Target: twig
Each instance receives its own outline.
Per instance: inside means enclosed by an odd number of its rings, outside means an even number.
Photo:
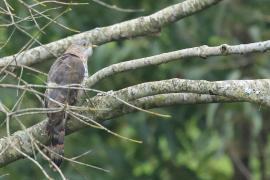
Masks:
[[[58,156],[59,156],[64,159],[70,162],[85,166],[90,167],[94,169],[100,170],[104,172],[109,173],[110,171],[99,167],[94,165],[87,164],[79,161],[73,160],[75,159],[68,158],[59,154],[58,154],[55,152],[51,150],[51,149],[44,145],[40,143],[38,144],[43,147],[43,148],[52,153],[57,155]]]
[[[82,33],[72,36],[47,44],[47,45],[38,47],[25,51],[22,56],[17,57],[17,64],[30,65],[39,62],[52,57],[52,54],[59,54],[63,53],[72,40],[83,39],[90,41],[94,44],[102,44],[108,42],[122,39],[135,37],[147,35],[160,32],[161,28],[169,24],[184,18],[218,3],[223,0],[186,0],[186,1],[170,6],[159,11],[151,15],[142,17],[116,24],[107,27],[99,28]],[[0,68],[8,64],[13,61],[14,55],[12,55],[0,59]],[[39,56],[36,56],[38,52]],[[49,53],[48,49],[51,51]]]
[[[68,2],[69,3],[59,1],[51,0],[43,0],[45,1],[41,1],[37,3],[30,5],[28,6],[32,8],[39,5],[42,5],[50,3],[58,4],[65,5],[87,5],[90,3],[86,3],[82,2],[83,3]]]
[[[108,8],[111,9],[122,12],[130,13],[139,12],[144,12],[144,9],[133,9],[121,8],[115,5],[111,5],[99,0],[91,0],[94,2],[100,5]]]

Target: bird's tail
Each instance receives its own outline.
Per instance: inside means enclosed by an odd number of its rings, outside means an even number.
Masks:
[[[51,127],[48,123],[47,129],[50,140],[49,150],[48,154],[51,160],[52,160],[59,168],[63,160],[64,152],[64,146],[65,128],[65,120],[62,120],[59,124],[52,126]]]

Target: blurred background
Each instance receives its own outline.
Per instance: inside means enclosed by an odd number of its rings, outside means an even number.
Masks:
[[[138,144],[123,140],[109,134],[104,131],[88,128],[69,135],[65,140],[65,153],[67,157],[73,157],[90,150],[92,152],[78,160],[107,169],[111,172],[107,173],[87,167],[65,162],[61,168],[68,179],[85,180],[83,179],[112,180],[127,179],[134,180],[143,179],[147,180],[194,179],[213,180],[270,179],[270,154],[269,137],[270,123],[269,119],[270,111],[266,108],[248,103],[228,103],[226,104],[192,105],[182,105],[171,107],[161,108],[155,111],[172,115],[171,119],[164,119],[140,112],[105,121],[104,126],[122,135],[142,140],[144,144]],[[248,43],[270,39],[270,0],[226,0],[218,4],[164,28],[160,34],[104,44],[96,49],[88,64],[90,75],[111,64],[124,61],[191,47],[204,45],[215,46],[225,43],[234,44]],[[83,0],[75,2],[86,2],[90,4],[73,6],[51,3],[34,7],[40,12],[49,9],[45,14],[50,18],[54,18],[64,12],[57,20],[61,25],[54,23],[49,24],[42,34],[36,24],[43,27],[50,21],[44,17],[36,18],[37,23],[29,20],[18,23],[17,30],[14,25],[0,26],[0,46],[5,45],[0,51],[1,57],[17,53],[31,39],[29,35],[35,35],[40,42],[45,44],[71,35],[98,27],[107,26],[144,15],[148,15],[173,4],[181,2],[181,0],[150,0],[146,1],[142,0],[131,1],[109,0],[103,2],[123,8],[136,9],[144,9],[144,12],[127,13],[108,8],[92,1]],[[116,90],[143,82],[174,78],[203,79],[212,81],[234,79],[254,79],[270,77],[270,69],[269,53],[257,53],[248,55],[219,57],[212,57],[207,59],[191,58],[158,66],[144,68],[116,75],[99,82],[94,88],[102,90]],[[30,160],[20,160],[0,169],[0,176],[9,173],[2,179],[46,179],[40,171]],[[18,97],[16,90],[1,89],[0,99],[7,107],[12,108]],[[47,77],[25,69],[22,74],[23,80],[33,84],[43,84]],[[20,17],[29,17],[29,11],[23,4],[16,0],[9,0],[9,4],[13,8],[12,12]],[[41,103],[31,94],[27,93],[20,108],[31,107],[42,107]],[[45,115],[29,116],[19,118],[26,126],[30,126],[44,119]],[[47,61],[31,66],[47,73],[53,60]],[[6,136],[6,131],[4,123],[5,115],[0,113],[0,137]],[[0,24],[10,24],[10,17],[3,13],[0,17]],[[47,162],[38,155],[38,161],[52,174]],[[11,121],[11,132],[21,129],[16,121]],[[9,76],[1,82],[17,84],[17,80]],[[25,3],[32,4],[39,2],[35,0],[26,0]],[[20,76],[21,68],[13,72]],[[0,6],[5,9],[4,0]],[[56,173],[53,177],[61,179]],[[18,27],[26,31],[18,30]],[[4,44],[9,39],[8,43]]]

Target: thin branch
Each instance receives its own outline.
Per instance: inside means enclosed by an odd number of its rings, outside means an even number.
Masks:
[[[31,8],[35,7],[36,6],[43,5],[47,6],[45,4],[53,3],[54,4],[69,5],[69,6],[72,5],[87,5],[90,3],[86,3],[82,2],[83,3],[68,2],[66,2],[68,3],[59,1],[51,0],[43,0],[45,1],[41,1],[37,3],[30,5],[28,6]]]
[[[143,9],[133,9],[121,8],[115,5],[111,5],[99,0],[91,0],[94,2],[98,4],[107,8],[122,12],[131,13],[138,12],[142,12],[145,10]]]
[[[212,56],[220,56],[236,54],[243,54],[261,52],[265,52],[270,49],[270,40],[259,42],[254,43],[237,45],[230,45],[224,44],[219,46],[211,47],[205,45],[203,46],[190,48],[171,52],[161,54],[153,56],[137,59],[123,62],[111,65],[100,70],[87,79],[86,84],[89,87],[91,87],[101,80],[105,78],[118,73],[136,69],[148,66],[157,65],[189,57],[201,57],[206,58]]]
[[[5,42],[6,43],[2,43],[4,44],[0,46],[0,50],[6,46],[9,42],[13,35],[16,30],[16,28],[13,28],[12,32],[11,33]]]
[[[68,158],[59,154],[58,154],[55,152],[51,150],[51,149],[40,143],[39,144],[39,145],[51,153],[55,154],[59,156],[65,160],[69,161],[69,162],[85,166],[98,170],[108,173],[110,172],[109,170],[105,169],[102,168],[97,166],[85,163],[78,161],[76,161],[76,160],[72,158]]]
[[[187,1],[170,6],[159,11],[151,15],[134,19],[102,28],[98,28],[59,40],[48,44],[24,51],[22,54],[16,55],[17,59],[17,63],[23,65],[30,65],[47,59],[53,57],[53,53],[58,55],[62,54],[71,42],[77,39],[84,39],[90,41],[94,44],[101,44],[112,41],[117,40],[147,35],[160,32],[161,28],[169,24],[184,18],[207,8],[223,0],[185,0]],[[0,58],[0,67],[5,66],[14,59],[14,55]],[[15,64],[13,61],[13,65]]]
[[[92,151],[93,150],[89,150],[81,154],[71,158],[69,159],[75,160],[87,155],[91,153]]]
[[[17,29],[18,29],[25,34],[30,37],[30,39],[21,49],[18,53],[14,55],[10,61],[6,63],[0,71],[0,75],[9,65],[14,65],[15,63],[16,67],[18,65],[17,60],[18,56],[24,56],[24,53],[27,51],[23,51],[25,48],[30,47],[32,46],[34,42],[36,42],[41,45],[44,46],[35,38],[39,35],[40,31],[33,35],[33,36],[27,32],[22,28],[19,25],[15,24],[14,24]],[[54,21],[50,21],[41,28],[42,31]],[[54,20],[63,15],[67,10],[61,13],[52,20]],[[53,55],[55,56],[50,50],[46,49],[47,50]],[[34,51],[33,53],[35,53]]]
[[[64,25],[58,22],[54,19],[53,19],[46,15],[40,12],[29,5],[23,1],[21,0],[17,0],[22,4],[28,9],[38,14],[51,22],[52,22],[58,25],[63,28],[73,32],[77,32],[77,33],[80,31],[75,30]]]

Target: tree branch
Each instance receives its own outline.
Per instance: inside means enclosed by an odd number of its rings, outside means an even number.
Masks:
[[[218,103],[229,103],[240,102],[244,102],[237,99],[222,97],[224,96],[208,95],[204,94],[184,93],[170,93],[168,94],[160,94],[146,97],[140,98],[131,102],[130,103],[135,106],[145,109],[149,109],[156,108],[171,106],[180,105],[197,104]],[[118,108],[114,109],[114,118],[122,115],[125,114],[137,111],[137,110],[128,106],[121,106]]]
[[[77,39],[84,39],[90,41],[95,44],[101,44],[112,41],[122,39],[135,37],[160,32],[161,28],[169,24],[191,15],[209,7],[223,0],[185,0],[187,1],[170,6],[159,11],[149,16],[141,17],[131,20],[109,26],[100,28],[96,28],[92,30],[71,36],[51,43],[21,52],[21,53],[1,58],[0,61],[0,67],[6,66],[10,63],[13,65],[19,64],[22,65],[29,65],[40,62],[53,57],[53,54],[59,55],[63,53],[70,43],[71,42]]]
[[[97,82],[105,78],[118,73],[136,69],[143,67],[162,64],[188,57],[201,57],[206,58],[210,56],[215,56],[237,54],[243,54],[259,52],[264,52],[270,49],[270,40],[259,42],[254,43],[237,45],[232,45],[232,46],[225,44],[219,46],[211,47],[204,45],[205,46],[196,47],[175,51],[148,57],[138,59],[122,62],[115,64],[111,65],[100,70],[94,74],[86,81],[86,86],[90,87],[94,86]]]
[[[104,111],[93,111],[84,112],[82,113],[90,119],[97,121],[113,118],[124,114],[133,111],[132,108],[128,107],[122,103],[119,99],[147,108],[158,107],[180,104],[196,104],[199,102],[203,103],[218,102],[233,102],[244,101],[270,106],[270,100],[269,96],[270,92],[270,80],[265,79],[259,80],[235,80],[211,82],[203,80],[170,79],[168,80],[144,83],[113,92],[100,94],[92,98],[90,102],[84,104],[84,106],[94,107],[98,109],[104,109]],[[44,144],[48,142],[48,137],[45,131],[46,121],[43,121],[27,129],[27,132],[23,131],[19,131],[10,136],[10,141],[6,138],[0,138],[0,167],[4,166],[23,157],[23,155],[14,150],[12,146],[8,143],[11,142],[20,150],[32,156],[31,142],[31,138],[27,135],[30,134],[38,141]],[[87,126],[83,123],[79,123],[79,121],[75,119],[70,119],[67,124],[67,135]],[[179,93],[177,94],[168,94],[170,93]],[[186,94],[188,93],[197,93],[195,94]],[[147,105],[146,100],[150,102]]]

